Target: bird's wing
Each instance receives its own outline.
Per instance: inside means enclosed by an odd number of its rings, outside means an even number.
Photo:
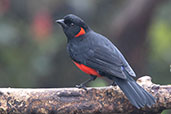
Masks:
[[[126,75],[124,74],[123,69],[124,65],[120,58],[113,53],[111,53],[108,49],[103,47],[104,48],[99,48],[97,47],[94,49],[88,51],[91,51],[91,55],[88,57],[87,58],[85,64],[86,65],[98,71],[103,74],[107,75],[114,76],[124,79],[126,79]]]

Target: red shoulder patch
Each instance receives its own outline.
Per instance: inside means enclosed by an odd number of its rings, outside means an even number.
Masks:
[[[78,62],[73,61],[76,66],[81,70],[86,73],[90,75],[94,75],[100,77],[102,76],[95,70],[89,67],[82,64],[76,63]]]
[[[75,35],[75,37],[78,37],[85,34],[85,30],[81,27],[81,29],[78,34]]]

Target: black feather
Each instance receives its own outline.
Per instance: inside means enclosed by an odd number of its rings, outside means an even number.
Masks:
[[[140,85],[138,85],[134,79],[131,76],[130,77],[128,73],[124,73],[127,75],[127,80],[121,79],[116,77],[115,79],[114,77],[114,79],[116,83],[121,89],[127,97],[131,103],[133,105],[138,108],[140,108],[146,106],[150,107],[154,104],[156,99],[149,93],[143,89]]]

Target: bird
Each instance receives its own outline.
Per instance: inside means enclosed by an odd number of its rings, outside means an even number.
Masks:
[[[109,39],[102,35],[94,31],[79,17],[73,14],[68,14],[61,19],[56,20],[56,21],[63,29],[65,36],[66,34],[67,40],[67,51],[73,62],[79,69],[86,73],[90,75],[90,79],[87,80],[79,85],[76,85],[77,88],[82,88],[86,90],[86,85],[90,82],[94,80],[98,77],[105,77],[113,81],[113,85],[118,85],[128,99],[132,105],[139,109],[140,108],[142,108],[146,106],[151,107],[154,103],[155,105],[156,100],[152,95],[145,90],[139,85],[136,82],[132,77],[136,77],[136,74],[128,63],[125,58],[118,49]]]

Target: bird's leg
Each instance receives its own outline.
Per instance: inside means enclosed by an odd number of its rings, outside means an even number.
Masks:
[[[76,85],[77,88],[82,88],[87,91],[86,86],[86,84],[90,82],[95,80],[97,77],[98,76],[91,75],[91,78],[87,80],[79,85]]]

